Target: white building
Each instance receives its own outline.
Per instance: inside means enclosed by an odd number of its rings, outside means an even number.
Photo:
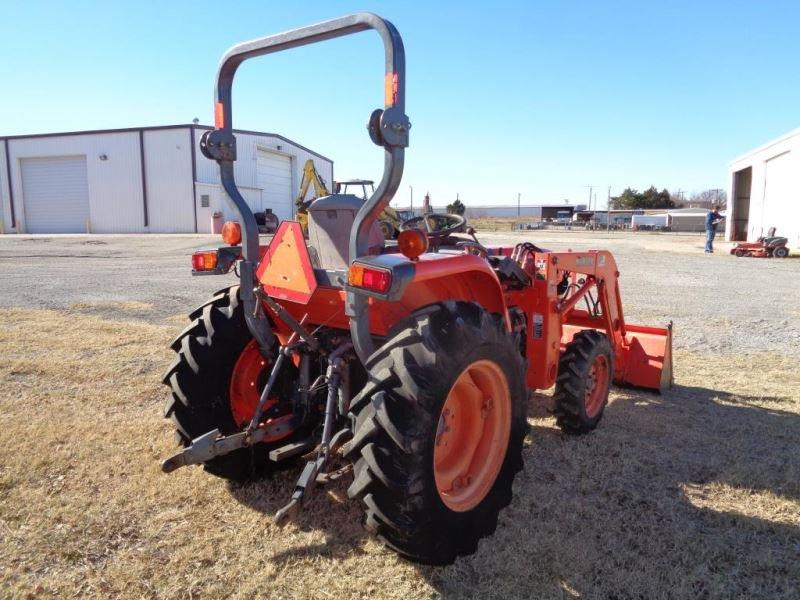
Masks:
[[[0,231],[24,233],[180,233],[211,232],[213,212],[222,212],[227,219],[233,215],[220,184],[218,164],[203,157],[199,149],[200,137],[210,126],[185,125],[0,137]],[[280,219],[291,218],[306,159],[313,159],[317,170],[330,187],[333,180],[333,161],[277,134],[235,130],[237,141],[236,181],[243,195],[255,212],[270,208]]]
[[[465,217],[470,218],[531,218],[548,219],[565,218],[570,219],[575,211],[583,209],[582,205],[515,205],[474,205],[466,202]],[[433,212],[446,214],[447,210],[446,206],[431,206]],[[414,206],[414,214],[421,214],[422,206]],[[412,207],[404,206],[397,209],[403,211],[410,211]]]
[[[731,162],[729,166],[729,202],[725,233],[725,239],[729,241],[753,241],[763,235],[767,235],[770,228],[775,227],[777,235],[787,237],[791,247],[800,247],[800,128],[753,150]]]

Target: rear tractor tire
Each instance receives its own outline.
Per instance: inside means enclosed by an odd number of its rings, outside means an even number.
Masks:
[[[779,246],[774,248],[772,255],[777,258],[785,258],[789,255],[789,251],[787,247],[783,246]]]
[[[612,346],[607,336],[595,330],[585,330],[576,334],[573,339],[566,347],[560,359],[554,399],[557,424],[565,433],[578,434],[587,433],[595,429],[601,419],[608,400],[608,396],[614,371]]]
[[[191,322],[171,345],[177,355],[164,376],[163,383],[171,388],[164,415],[174,423],[178,443],[184,447],[190,445],[193,439],[214,429],[219,429],[224,435],[240,431],[252,415],[260,393],[268,377],[270,362],[262,357],[247,327],[239,297],[237,285],[219,292],[208,302],[190,314]],[[268,452],[278,440],[273,440],[273,444],[261,443],[252,448],[244,448],[203,463],[205,470],[222,478],[241,481],[264,475],[275,465],[268,460]],[[293,382],[292,368],[286,365],[275,389],[278,395],[289,393]],[[276,401],[272,406],[274,416],[278,416],[279,408]],[[288,440],[282,439],[278,445],[285,444]]]
[[[351,417],[355,422],[353,439],[345,446],[345,455],[355,463],[354,480],[348,491],[349,497],[362,499],[366,509],[365,527],[406,558],[426,564],[450,564],[457,556],[474,553],[480,539],[495,532],[499,511],[511,502],[513,477],[522,467],[522,443],[527,430],[526,411],[525,363],[519,353],[518,336],[506,332],[500,316],[490,314],[474,303],[448,301],[417,312],[396,328],[396,332],[365,364],[371,379],[353,401]]]

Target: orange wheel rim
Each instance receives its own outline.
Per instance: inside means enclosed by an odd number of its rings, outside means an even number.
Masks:
[[[608,388],[610,374],[608,358],[604,355],[597,355],[594,360],[588,374],[586,383],[585,396],[585,410],[588,417],[593,418],[599,413],[603,406]]]
[[[468,365],[458,377],[449,392],[441,411],[437,429],[433,461],[436,487],[444,504],[453,511],[464,512],[475,508],[487,495],[495,482],[504,461],[510,435],[511,421],[511,399],[506,376],[496,363],[486,360],[479,360]]]
[[[255,340],[251,340],[244,349],[234,365],[229,387],[229,399],[231,410],[234,420],[239,427],[246,425],[251,419],[254,413],[267,378],[268,368],[271,363],[262,356]],[[266,405],[265,410],[275,403],[274,399],[269,399]]]

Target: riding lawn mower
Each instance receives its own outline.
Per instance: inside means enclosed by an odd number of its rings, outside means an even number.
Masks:
[[[731,248],[730,253],[738,257],[746,257],[769,258],[773,257],[780,258],[784,258],[789,257],[788,238],[775,235],[775,227],[769,229],[768,235],[760,237],[754,242],[740,242],[736,244]]]
[[[399,189],[411,124],[405,113],[405,56],[400,35],[391,23],[373,14],[359,13],[237,45],[223,56],[216,82],[215,129],[203,134],[201,152],[219,164],[221,181],[238,219],[223,226],[224,247],[196,252],[191,259],[196,275],[238,273],[239,284],[221,290],[190,314],[191,322],[171,343],[176,355],[163,380],[171,388],[165,415],[173,421],[182,450],[162,463],[165,473],[187,465],[202,465],[209,473],[232,480],[247,480],[293,461],[305,461],[296,484],[274,520],[280,526],[296,518],[315,487],[342,477],[352,477],[347,494],[364,505],[364,526],[407,559],[442,565],[475,551],[479,540],[495,531],[500,510],[511,502],[513,480],[522,466],[529,392],[554,387],[555,422],[568,434],[590,433],[602,419],[611,383],[662,391],[672,386],[671,328],[632,325],[624,319],[615,258],[607,251],[556,252],[525,242],[513,246],[487,247],[457,222],[432,226],[427,218],[401,232],[396,242],[386,242],[376,219]],[[384,107],[371,112],[368,135],[383,150],[385,170],[376,191],[367,199],[340,193],[316,199],[308,208],[308,240],[297,222],[283,221],[269,243],[260,244],[257,224],[233,177],[238,144],[232,130],[232,85],[237,68],[248,59],[371,29],[381,37],[385,54]]]

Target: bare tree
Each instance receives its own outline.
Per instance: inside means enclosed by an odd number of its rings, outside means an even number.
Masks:
[[[711,206],[716,204],[724,208],[727,203],[727,194],[725,190],[719,189],[708,189],[703,191],[694,193],[691,195],[689,203],[691,207],[704,208],[710,208]]]

